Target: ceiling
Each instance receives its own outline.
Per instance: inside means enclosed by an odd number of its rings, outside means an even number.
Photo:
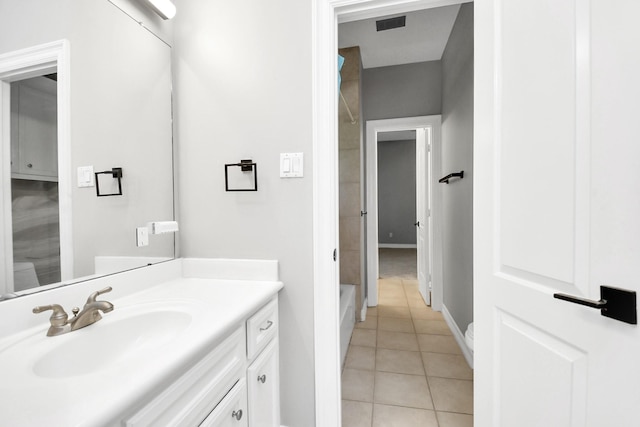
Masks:
[[[364,68],[371,68],[436,60],[440,60],[447,42],[457,15],[460,5],[447,6],[391,15],[339,24],[338,35],[338,42],[339,48],[359,46]],[[406,15],[406,27],[376,32],[376,21],[385,18]]]

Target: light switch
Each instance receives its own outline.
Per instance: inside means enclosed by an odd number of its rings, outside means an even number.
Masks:
[[[280,153],[280,177],[282,178],[303,177],[303,153]]]
[[[77,172],[78,187],[95,187],[95,179],[94,170],[93,166],[85,166],[83,167],[78,167]]]

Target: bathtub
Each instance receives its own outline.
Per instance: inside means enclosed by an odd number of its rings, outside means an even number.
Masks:
[[[349,344],[355,323],[355,285],[340,284],[340,289],[340,341],[341,361],[343,367]]]

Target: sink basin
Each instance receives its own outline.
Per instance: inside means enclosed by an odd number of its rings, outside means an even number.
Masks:
[[[143,305],[118,309],[103,315],[103,319],[84,328],[55,337],[47,337],[41,331],[15,343],[0,353],[0,360],[6,359],[21,360],[36,377],[47,378],[64,378],[97,373],[120,363],[127,363],[133,358],[152,358],[165,346],[171,343],[192,324],[194,307],[173,306],[166,304],[160,306],[152,305]]]
[[[69,338],[67,342],[42,355],[32,368],[35,374],[42,377],[57,378],[87,374],[99,370],[107,365],[116,363],[132,353],[160,347],[170,342],[191,323],[191,317],[189,313],[181,311],[163,310],[148,312],[107,321],[109,314],[105,315],[101,321],[80,330],[68,333]],[[59,337],[50,337],[54,339]]]

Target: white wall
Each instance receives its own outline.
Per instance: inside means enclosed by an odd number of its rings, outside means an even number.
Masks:
[[[442,157],[442,167],[443,175],[464,170],[464,180],[452,180],[450,184],[440,184],[442,192],[443,243],[444,303],[463,334],[473,318],[473,237],[472,230],[473,172],[472,168],[473,160],[473,3],[462,4],[443,56]]]
[[[256,0],[217,2],[206,0],[177,1],[178,13],[174,21],[175,129],[179,151],[178,171],[181,225],[181,255],[191,257],[228,257],[277,259],[280,263],[280,276],[285,286],[280,295],[281,396],[282,424],[293,427],[314,425],[313,290],[312,229],[312,125],[311,2],[295,0],[262,1]],[[237,163],[242,159],[251,159],[258,163],[258,191],[243,193],[224,192],[224,163]],[[280,152],[304,152],[305,177],[296,179],[280,179],[278,170]]]

